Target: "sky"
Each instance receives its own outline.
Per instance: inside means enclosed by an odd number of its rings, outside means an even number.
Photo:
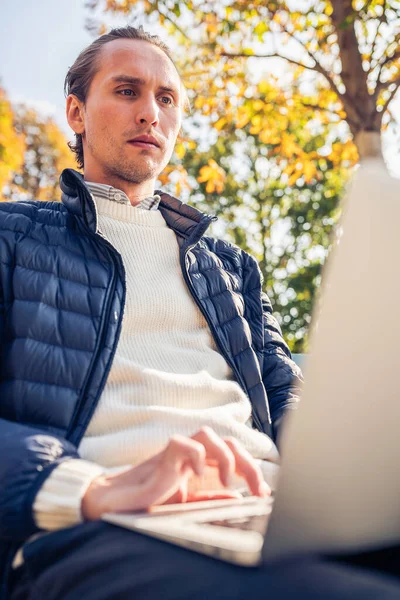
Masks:
[[[26,102],[43,112],[52,115],[69,138],[72,134],[65,117],[65,100],[63,90],[65,74],[81,50],[92,42],[94,38],[85,29],[85,20],[92,15],[84,6],[84,0],[0,0],[0,81],[12,102]],[[115,23],[123,25],[124,21],[120,19]]]
[[[0,83],[13,103],[23,102],[54,118],[69,139],[73,137],[65,117],[65,100],[63,90],[64,78],[69,66],[73,63],[80,51],[95,39],[85,30],[85,21],[93,15],[85,7],[85,0],[0,0]],[[388,133],[384,139],[384,153],[392,174],[400,177],[400,139]],[[397,100],[392,105],[392,111],[396,114],[400,124],[400,92]],[[126,18],[120,17],[111,22],[107,15],[107,22],[115,26],[122,26],[127,24]],[[167,39],[164,32],[162,38]]]

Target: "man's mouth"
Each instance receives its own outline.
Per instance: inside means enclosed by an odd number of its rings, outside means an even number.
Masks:
[[[142,148],[153,149],[161,147],[159,143],[156,139],[156,138],[150,135],[140,135],[128,141],[128,143],[134,146]]]

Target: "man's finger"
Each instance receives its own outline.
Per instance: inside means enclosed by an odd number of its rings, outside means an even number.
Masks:
[[[180,486],[180,487],[175,493],[162,503],[165,505],[185,503],[189,501],[188,498],[187,486],[188,485],[184,484]]]
[[[236,465],[236,472],[246,480],[250,490],[255,495],[264,496],[271,493],[268,485],[264,481],[261,469],[248,451],[238,442],[233,438],[224,438],[224,441],[231,450],[235,457]]]
[[[198,477],[202,475],[204,470],[206,458],[206,451],[203,445],[196,440],[179,435],[174,435],[170,440],[160,459],[164,470],[171,468],[174,470],[180,469],[184,465],[189,464]]]
[[[203,491],[195,493],[189,494],[187,498],[186,502],[192,502],[212,500],[233,499],[239,499],[243,497],[241,493],[233,490],[218,490],[216,491]]]
[[[199,432],[194,435],[191,439],[198,441],[204,446],[206,453],[206,459],[211,459],[216,461],[219,471],[221,483],[225,486],[229,486],[236,469],[235,457],[230,448],[225,443],[221,437],[217,435],[215,431],[209,427],[202,427]]]

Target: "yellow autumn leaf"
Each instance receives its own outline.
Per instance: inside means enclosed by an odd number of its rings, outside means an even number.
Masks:
[[[213,124],[214,128],[218,130],[219,131],[223,129],[227,122],[227,119],[224,117],[222,117],[219,119]]]
[[[289,178],[288,182],[288,186],[290,186],[290,187],[296,184],[297,181],[301,175],[302,174],[298,171],[295,171],[293,175]]]
[[[259,134],[263,127],[263,120],[261,116],[262,115],[255,115],[251,118],[251,122],[252,126],[250,129],[250,134],[255,135]]]
[[[266,126],[259,134],[259,138],[261,142],[265,144],[276,145],[281,143],[281,137],[277,131],[278,130],[271,130],[267,127]]]
[[[215,190],[218,194],[222,192],[224,188],[224,183],[226,178],[226,174],[225,170],[220,167],[213,158],[208,160],[208,165],[203,166],[200,170],[197,180],[200,183],[206,183],[206,193],[213,193]]]
[[[195,99],[194,103],[194,107],[197,109],[202,109],[205,104],[206,104],[206,99],[203,97],[199,96]]]
[[[303,162],[303,172],[305,181],[308,185],[315,178],[317,174],[317,170],[316,165],[313,161],[307,160]]]
[[[170,180],[171,169],[167,166],[162,173],[158,175],[158,179],[162,186],[164,186],[168,184]]]
[[[263,34],[269,30],[269,25],[266,24],[265,21],[259,21],[255,27],[254,28],[254,32],[257,36],[261,37]]]
[[[261,94],[265,94],[265,95],[270,91],[271,87],[270,83],[265,80],[261,80],[258,85],[258,89]]]
[[[186,153],[186,149],[183,143],[178,143],[175,147],[175,153],[179,160],[183,159]]]
[[[345,161],[349,161],[353,164],[357,163],[359,158],[358,151],[356,145],[350,140],[349,140],[343,145],[342,158]]]
[[[248,124],[250,120],[250,116],[249,112],[246,108],[242,107],[237,111],[237,115],[235,123],[236,128],[240,129],[244,127]]]
[[[263,101],[258,99],[257,99],[253,101],[253,108],[255,112],[261,111],[264,107],[265,105]]]
[[[282,173],[287,175],[291,175],[296,168],[296,166],[294,163],[290,163],[283,169]]]
[[[296,143],[294,135],[283,132],[282,137],[281,151],[283,156],[290,158],[294,155],[299,156],[303,154],[303,151],[297,143]]]
[[[336,143],[332,145],[332,151],[328,157],[335,165],[340,165],[344,161],[349,161],[349,166],[353,166],[358,163],[359,158],[358,151],[354,143],[350,139],[345,143]]]
[[[24,160],[24,154],[26,146],[24,136],[16,133],[14,126],[14,116],[12,108],[4,90],[0,87],[0,199],[3,186],[9,183],[14,173],[18,171],[22,165]]]

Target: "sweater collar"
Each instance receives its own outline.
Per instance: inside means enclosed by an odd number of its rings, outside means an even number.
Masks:
[[[112,186],[105,184],[85,181],[85,183],[91,193],[96,199],[100,198],[112,203],[127,206],[132,206],[129,199],[125,192]],[[140,208],[146,210],[157,210],[160,200],[160,195],[154,195],[145,198],[133,208]]]
[[[213,215],[208,215],[191,206],[185,204],[176,198],[160,190],[156,190],[155,194],[160,196],[159,209],[168,226],[181,238],[185,239],[188,244],[195,244],[205,232],[211,222],[218,218]],[[98,231],[96,207],[90,192],[81,174],[73,169],[65,169],[60,175],[60,185],[62,192],[62,202],[70,212],[81,218],[87,227],[94,233]]]

